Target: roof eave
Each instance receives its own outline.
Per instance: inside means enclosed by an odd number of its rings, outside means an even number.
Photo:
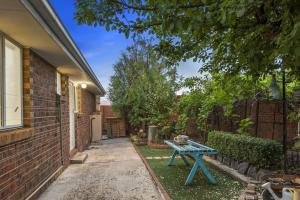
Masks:
[[[62,23],[51,5],[47,0],[21,0],[22,3],[36,19],[36,20],[40,22],[48,32],[51,32],[51,36],[58,42],[63,45],[64,49],[68,55],[72,57],[71,59],[76,63],[78,67],[86,73],[91,80],[97,87],[99,91],[99,95],[103,96],[106,94],[105,90],[88,63],[75,43],[66,28]],[[53,23],[48,23],[46,19],[51,19]]]

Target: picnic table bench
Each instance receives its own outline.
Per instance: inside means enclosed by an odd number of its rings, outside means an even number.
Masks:
[[[173,141],[169,140],[165,140],[164,142],[172,148],[174,149],[174,152],[171,158],[168,163],[168,167],[172,165],[177,154],[178,156],[178,153],[183,160],[186,165],[190,165],[186,158],[186,156],[188,157],[192,157],[195,161],[194,165],[191,170],[186,180],[185,185],[187,185],[191,184],[194,176],[199,167],[200,167],[202,171],[208,179],[210,183],[215,184],[217,183],[214,177],[208,170],[204,164],[203,161],[203,155],[210,155],[217,154],[217,151],[214,149],[201,144],[190,140],[187,141],[187,144],[183,145],[180,145]]]

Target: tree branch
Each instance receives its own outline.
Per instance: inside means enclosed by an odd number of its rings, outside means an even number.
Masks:
[[[157,7],[152,7],[144,5],[139,6],[131,5],[122,0],[121,1],[117,0],[109,0],[113,3],[118,4],[122,6],[127,9],[132,9],[142,11],[157,11]],[[192,4],[182,5],[178,5],[177,7],[174,8],[180,9],[188,9],[197,8],[205,6],[205,4],[201,3],[197,3],[199,4]],[[175,9],[173,8],[175,7],[170,7],[166,9]]]

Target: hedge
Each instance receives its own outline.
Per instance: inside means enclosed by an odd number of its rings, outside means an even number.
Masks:
[[[240,161],[244,161],[249,163],[259,168],[268,169],[275,169],[280,167],[281,162],[283,153],[282,152],[282,145],[276,141],[248,136],[229,133],[217,131],[213,131],[208,134],[208,145],[214,148],[223,156]]]

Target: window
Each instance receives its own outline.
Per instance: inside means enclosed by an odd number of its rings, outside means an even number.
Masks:
[[[60,95],[61,95],[61,75],[58,71],[56,74],[56,86],[57,94]]]
[[[1,54],[0,59],[0,68],[1,72],[0,81],[1,88],[0,97],[1,105],[0,109],[1,113],[0,124],[1,129],[22,126],[22,115],[23,111],[22,104],[22,87],[23,83],[22,78],[22,52],[21,48],[8,39],[1,35],[0,34],[1,43],[0,50]]]

